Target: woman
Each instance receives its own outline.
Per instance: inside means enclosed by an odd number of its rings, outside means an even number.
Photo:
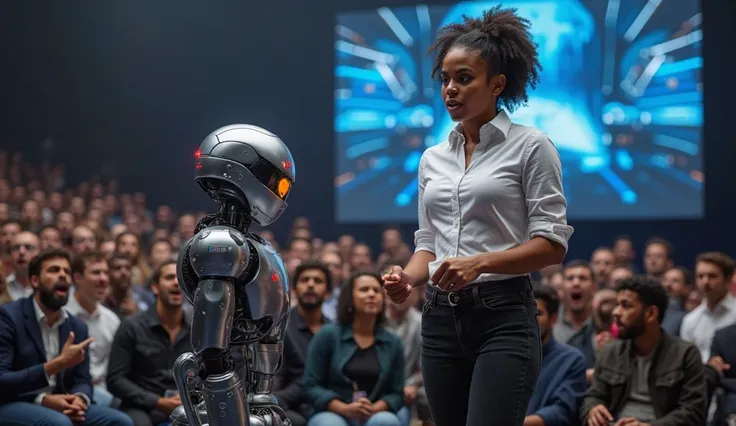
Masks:
[[[403,408],[404,364],[402,344],[397,336],[384,329],[384,304],[382,281],[378,275],[370,272],[359,272],[351,276],[339,298],[337,324],[325,325],[311,340],[305,364],[304,388],[316,413],[308,422],[308,426],[348,426],[358,424],[366,426],[401,426],[408,424],[409,414],[407,409]]]
[[[431,414],[437,426],[541,424],[541,418],[530,417],[525,424],[526,410],[539,374],[541,347],[536,306],[527,274],[563,261],[572,228],[566,224],[566,200],[562,191],[560,157],[550,140],[539,130],[511,123],[505,109],[511,111],[528,100],[527,87],[536,85],[541,67],[529,31],[529,22],[511,10],[494,7],[478,19],[466,17],[463,23],[443,27],[430,51],[438,53],[432,75],[440,74],[442,98],[452,119],[458,123],[446,142],[427,149],[421,158],[418,176],[419,230],[415,234],[416,251],[404,269],[395,266],[384,276],[386,293],[399,304],[418,286],[428,282],[422,320],[422,370]]]
[[[145,256],[141,248],[140,238],[135,234],[129,231],[124,231],[115,238],[115,253],[125,254],[129,256],[132,262],[134,262],[133,271],[132,282],[139,286],[143,286],[150,278],[152,274],[152,270],[146,261]]]

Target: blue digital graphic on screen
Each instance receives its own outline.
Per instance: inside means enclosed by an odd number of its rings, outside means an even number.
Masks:
[[[703,216],[702,126],[703,106],[700,5],[698,0],[568,0],[528,1],[518,0],[501,3],[531,21],[531,31],[544,69],[537,89],[531,92],[528,104],[511,114],[512,121],[544,130],[555,144],[562,159],[565,192],[568,200],[568,217],[574,219],[698,218]],[[422,5],[345,13],[337,16],[335,49],[336,219],[341,222],[413,222],[417,216],[417,169],[423,150],[446,140],[453,125],[440,98],[440,81],[431,78],[432,57],[425,55],[440,26],[462,20],[462,15],[475,16],[500,3],[487,1],[441,5]]]

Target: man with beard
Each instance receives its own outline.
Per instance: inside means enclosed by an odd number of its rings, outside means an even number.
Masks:
[[[163,263],[153,274],[152,289],[156,297],[156,304],[148,310],[123,319],[113,341],[107,376],[107,390],[121,400],[121,409],[131,417],[137,426],[151,426],[166,422],[172,411],[181,404],[171,370],[176,359],[182,354],[192,350],[190,340],[190,325],[183,314],[182,305],[184,300],[178,284],[175,260]]]
[[[568,343],[569,339],[579,331],[589,322],[592,310],[591,301],[596,290],[593,272],[588,262],[580,260],[572,260],[563,268],[563,295],[564,315],[554,326],[553,332],[556,341],[563,343]]]
[[[89,348],[90,366],[95,402],[104,405],[110,405],[113,399],[111,394],[107,392],[105,380],[114,336],[120,324],[120,319],[115,313],[101,304],[110,289],[108,261],[102,252],[92,251],[80,254],[72,261],[72,272],[76,290],[69,300],[65,308],[68,312],[85,323],[89,331],[89,335],[95,339]]]
[[[90,359],[85,352],[94,339],[88,337],[88,330],[83,322],[67,313],[63,308],[67,302],[71,285],[70,255],[65,251],[57,249],[42,253],[32,259],[29,265],[29,276],[34,292],[33,296],[13,302],[0,308],[0,418],[3,424],[48,424],[70,426],[74,424],[116,426],[133,426],[131,419],[120,412],[97,404],[91,404],[93,395],[89,366]]]
[[[524,426],[568,426],[573,424],[586,391],[585,372],[585,360],[583,355],[579,350],[556,341],[553,336],[552,329],[558,318],[559,300],[556,290],[549,286],[542,286],[534,291],[539,316],[538,317],[542,342],[543,360],[538,381],[528,407]]]
[[[29,264],[32,259],[40,253],[40,240],[34,233],[27,231],[21,231],[10,239],[10,251],[12,263],[13,273],[7,277],[7,290],[12,300],[19,300],[30,296],[34,291],[31,285],[28,270]]]
[[[291,309],[284,342],[282,363],[279,373],[279,389],[274,394],[294,426],[304,426],[311,413],[311,408],[307,405],[302,384],[302,378],[307,351],[311,339],[327,321],[322,312],[321,306],[330,293],[332,282],[332,277],[327,266],[321,263],[312,261],[307,261],[297,266],[292,281],[297,302],[296,306]]]
[[[697,347],[663,331],[661,325],[668,302],[668,296],[662,285],[655,279],[643,276],[622,281],[617,290],[617,304],[612,316],[619,329],[619,340],[615,340],[604,346],[598,356],[594,376],[581,410],[583,424],[589,426],[607,426],[613,424],[617,426],[684,426],[705,425],[707,416],[706,387],[703,365]]]

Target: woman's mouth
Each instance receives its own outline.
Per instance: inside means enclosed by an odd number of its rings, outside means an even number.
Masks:
[[[453,111],[457,110],[463,106],[463,104],[455,100],[451,99],[451,100],[446,101],[446,107],[448,111]]]

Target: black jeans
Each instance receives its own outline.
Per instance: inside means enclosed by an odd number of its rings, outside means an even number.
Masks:
[[[500,426],[522,426],[530,399],[536,385],[541,363],[541,345],[537,309],[529,278],[525,276],[502,281],[474,284],[451,294],[428,284],[422,320],[422,368],[425,387],[432,416],[436,426],[485,426],[490,424]]]

